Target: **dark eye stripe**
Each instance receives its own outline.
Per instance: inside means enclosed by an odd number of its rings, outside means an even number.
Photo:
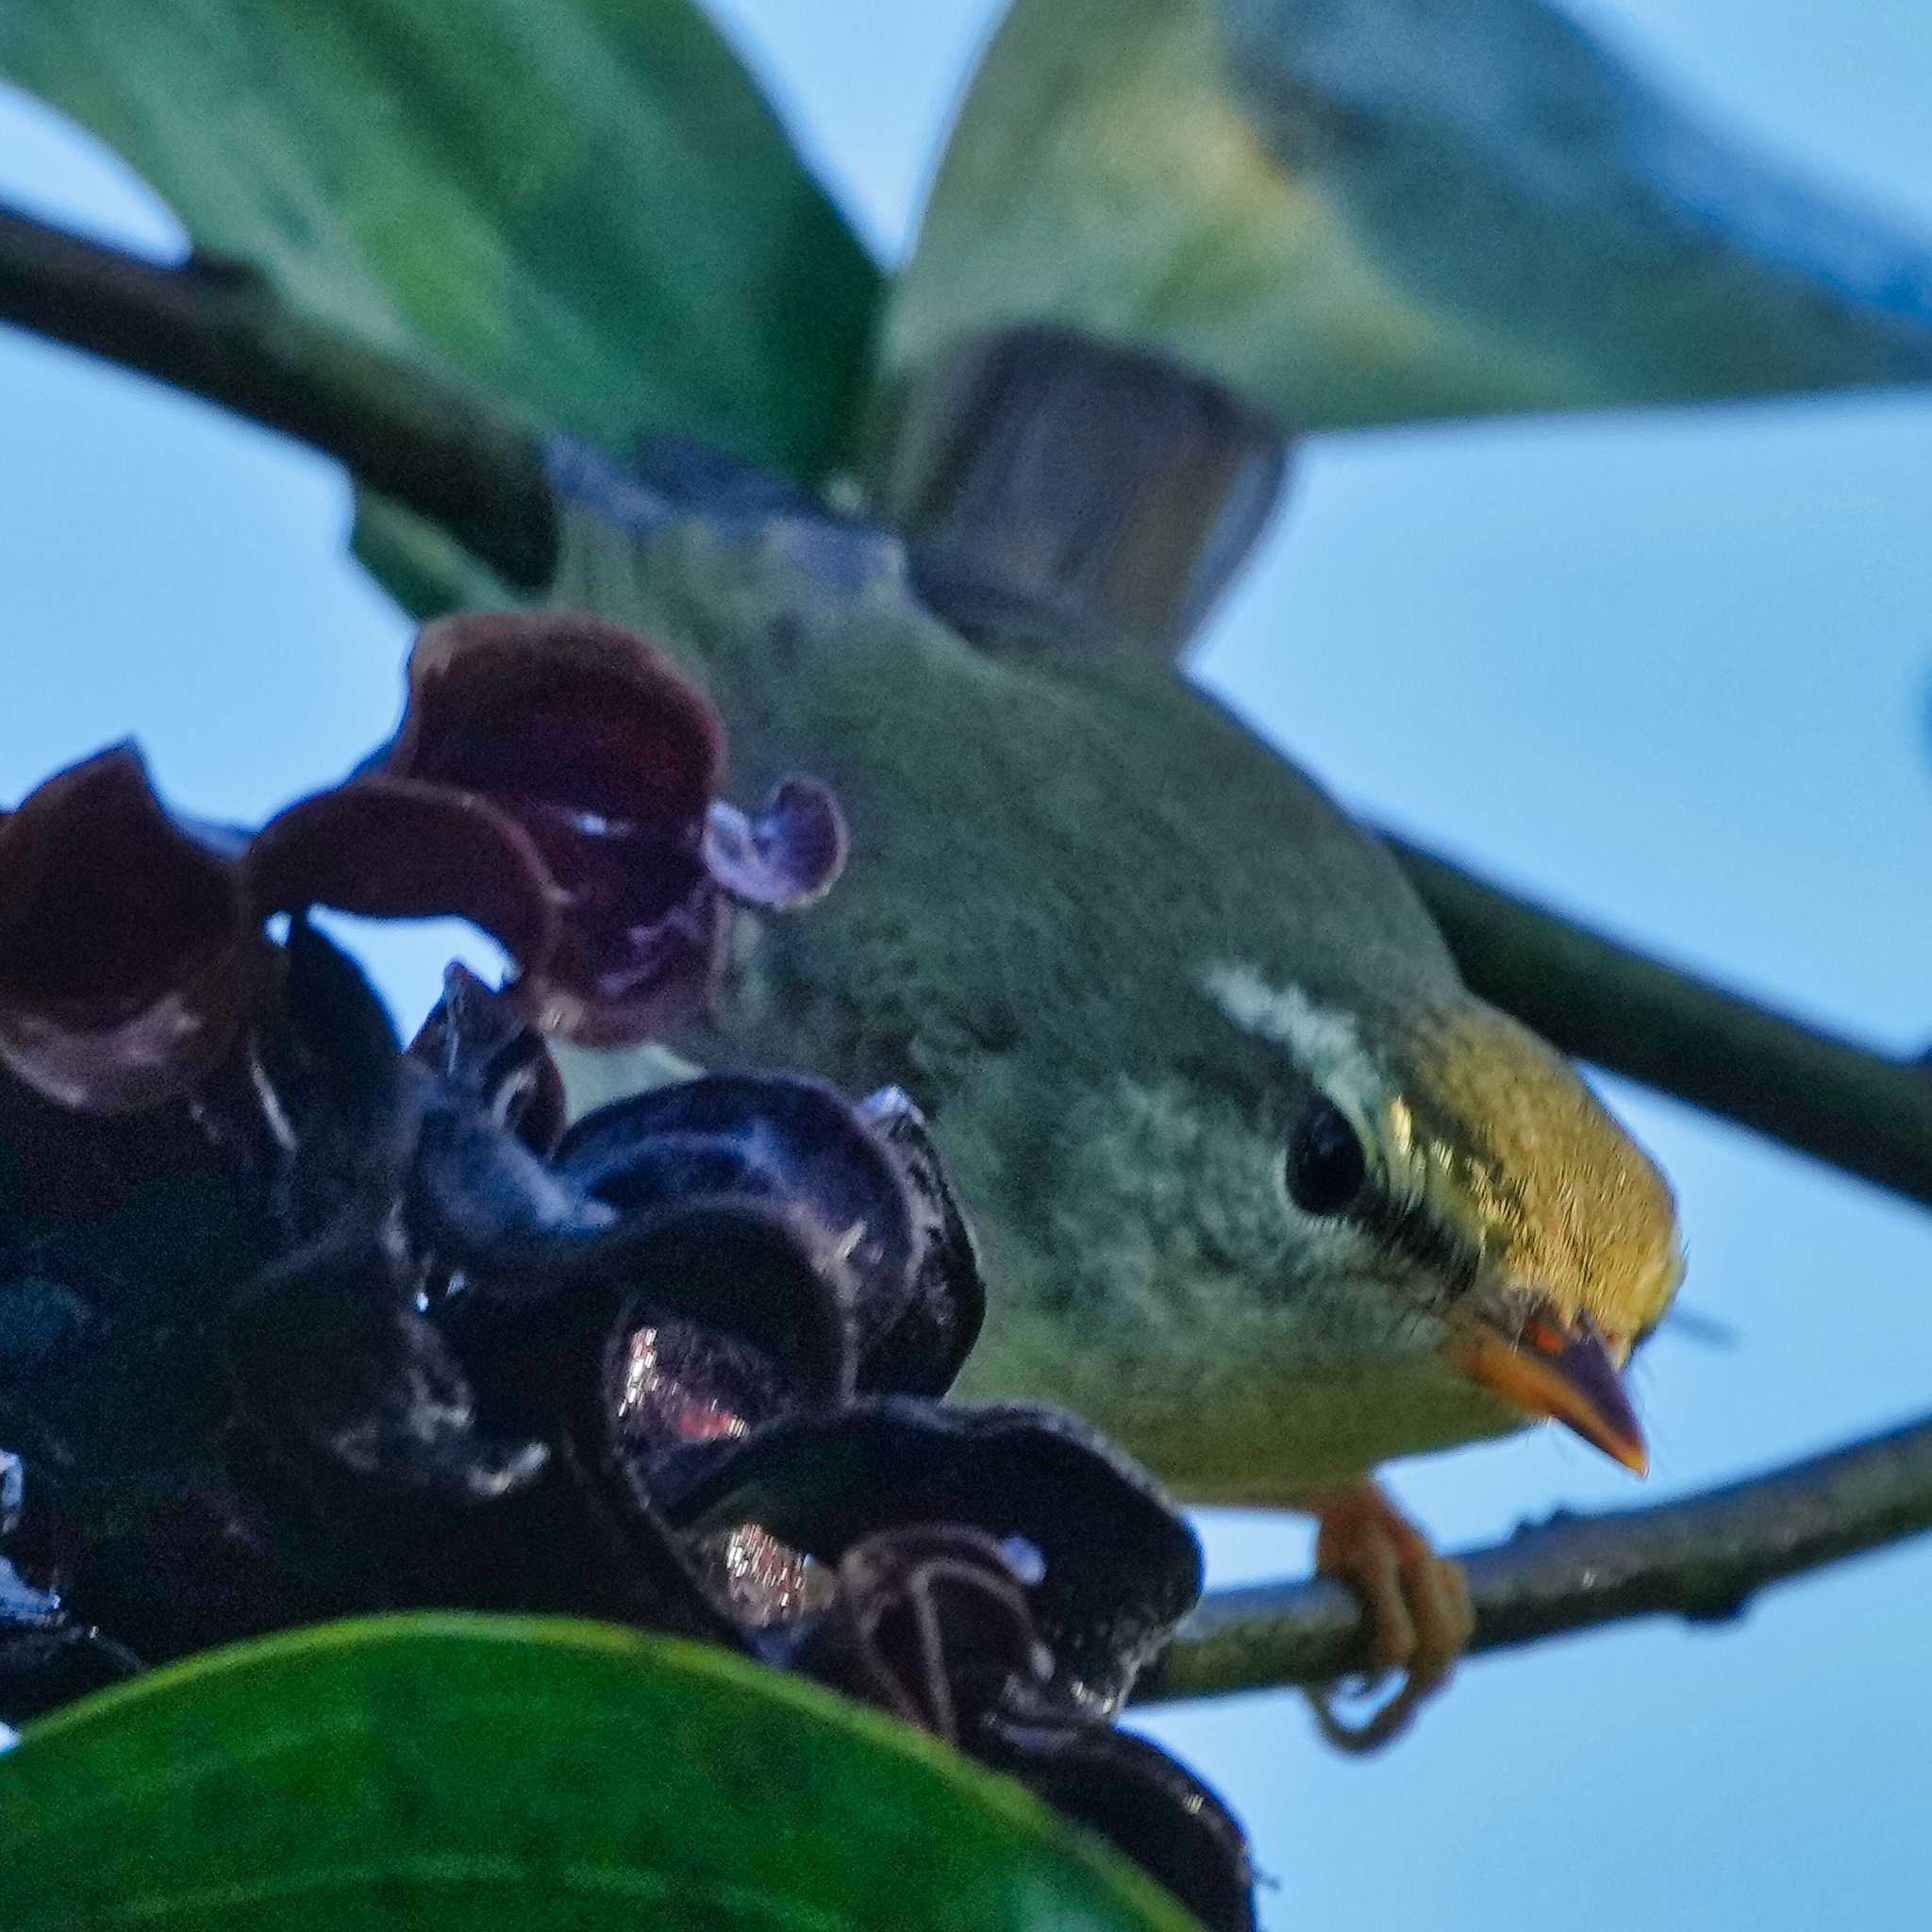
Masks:
[[[1357,1217],[1367,1231],[1424,1267],[1441,1281],[1450,1299],[1459,1298],[1474,1289],[1482,1268],[1480,1250],[1463,1235],[1431,1216],[1423,1201],[1395,1201],[1380,1190],[1369,1190],[1359,1205]]]

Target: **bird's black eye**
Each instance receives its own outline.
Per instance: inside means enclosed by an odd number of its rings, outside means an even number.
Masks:
[[[1361,1143],[1346,1118],[1333,1103],[1318,1097],[1304,1113],[1291,1136],[1285,1168],[1287,1189],[1294,1203],[1307,1212],[1325,1216],[1340,1213],[1357,1197],[1366,1177],[1366,1161]]]

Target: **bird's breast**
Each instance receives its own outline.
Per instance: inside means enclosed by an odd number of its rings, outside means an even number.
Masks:
[[[1526,1425],[1527,1419],[1477,1386],[1440,1354],[1387,1350],[1343,1357],[1256,1348],[1241,1354],[1109,1345],[1090,1324],[1026,1314],[1001,1323],[997,1310],[959,1392],[962,1399],[1035,1398],[1073,1408],[1158,1472],[1174,1492],[1191,1502],[1267,1507],[1294,1505],[1311,1492],[1357,1477],[1389,1460],[1506,1434]]]

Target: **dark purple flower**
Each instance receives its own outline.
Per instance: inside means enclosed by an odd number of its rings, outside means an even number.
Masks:
[[[70,1612],[63,1600],[73,1555],[71,1537],[35,1483],[30,1489],[21,1457],[0,1449],[0,1711],[14,1724],[130,1675],[141,1667],[133,1655]]]
[[[42,1710],[135,1668],[258,1631],[360,1610],[438,1605],[610,1617],[703,1638],[836,1684],[998,1766],[1120,1844],[1221,1932],[1247,1932],[1249,1878],[1239,1828],[1188,1773],[1107,1722],[1200,1590],[1199,1545],[1159,1488],[1074,1419],[1045,1409],[943,1404],[986,1312],[977,1245],[931,1133],[896,1090],[857,1103],[804,1075],[727,1074],[681,1080],[599,1109],[570,1126],[546,1032],[609,1045],[637,1041],[703,1002],[732,906],[802,906],[837,875],[846,834],[829,793],[791,777],[748,816],[717,798],[723,742],[704,698],[651,644],[589,617],[491,614],[433,624],[417,641],[399,733],[350,780],[295,803],[253,835],[181,818],[158,800],[137,753],[120,746],[48,780],[0,824],[0,1434],[65,1475],[73,1523],[0,1451],[0,1716]],[[373,917],[463,916],[505,943],[516,974],[500,993],[458,967],[408,1055],[360,973],[308,919],[318,904]]]
[[[462,1095],[535,1153],[548,1156],[562,1135],[568,1115],[562,1076],[540,1034],[511,1004],[458,961],[445,970],[443,996],[424,1022],[408,1050],[411,1058],[429,1069],[451,1092]]]
[[[843,865],[847,837],[833,796],[813,779],[789,777],[749,816],[716,797],[724,758],[721,729],[706,699],[663,653],[639,636],[592,617],[561,613],[470,612],[441,619],[422,631],[408,664],[407,708],[395,738],[325,806],[338,815],[369,788],[433,788],[488,809],[517,829],[537,852],[559,919],[554,946],[521,952],[514,997],[545,1031],[603,1047],[635,1043],[697,1009],[718,967],[729,902],[778,911],[807,905],[829,887]]]
[[[243,881],[235,857],[183,825],[158,801],[138,751],[123,744],[47,779],[0,824],[0,1065],[35,1091],[66,1109],[135,1112],[177,1093],[222,1060],[269,978],[270,948],[250,922]]]
[[[910,1525],[867,1538],[839,1559],[831,1602],[785,1632],[786,1662],[848,1694],[880,1706],[1024,1783],[1053,1807],[1108,1839],[1176,1896],[1212,1932],[1254,1932],[1253,1874],[1244,1833],[1218,1796],[1158,1747],[1118,1729],[1068,1694],[1037,1625],[1035,1598],[1041,1575],[1024,1574],[1010,1549],[981,1531],[952,1522]]]
[[[715,796],[724,758],[719,724],[702,695],[653,644],[597,619],[552,614],[467,613],[428,625],[411,654],[406,711],[395,738],[347,781],[294,802],[254,834],[183,818],[158,800],[137,751],[117,746],[49,779],[0,821],[0,1068],[58,1107],[93,1113],[135,1113],[184,1093],[218,1067],[273,989],[276,969],[263,922],[317,905],[375,918],[462,917],[497,938],[518,965],[512,998],[543,1029],[599,1045],[633,1044],[700,1007],[717,968],[729,905],[789,910],[819,896],[841,870],[847,839],[835,800],[816,780],[789,777],[749,816]]]
[[[0,1067],[58,1108],[89,1114],[132,1114],[158,1107],[215,1076],[249,1025],[277,1000],[283,954],[264,930],[269,916],[320,905],[371,917],[461,916],[493,933],[518,957],[545,958],[556,946],[558,923],[553,890],[530,840],[500,813],[447,790],[409,785],[347,786],[315,795],[275,817],[257,835],[184,818],[158,799],[138,751],[123,744],[49,778],[0,822]]]

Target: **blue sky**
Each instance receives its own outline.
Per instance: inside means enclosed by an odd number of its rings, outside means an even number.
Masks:
[[[1315,444],[1280,532],[1217,625],[1195,671],[1350,800],[1674,957],[1889,1048],[1932,1040],[1932,397],[1682,415],[1379,434]],[[1923,1661],[1932,1545],[1874,1558],[1772,1596],[1735,1627],[1632,1626],[1474,1664],[1397,1750],[1366,1763],[1328,1756],[1291,1696],[1253,1696],[1152,1720],[1247,1816],[1270,1873],[1269,1923],[1307,1927],[1858,1926],[1865,1932],[1923,1923],[1932,1867],[1924,1813],[1932,1678]],[[392,722],[404,623],[343,556],[347,492],[330,467],[194,403],[1,331],[0,800],[106,741],[137,733],[172,794],[208,814],[246,816],[340,773]],[[1898,1419],[1926,1405],[1932,1360],[1932,1224],[1920,1212],[1630,1088],[1605,1084],[1676,1182],[1690,1235],[1689,1304],[1736,1332],[1728,1348],[1664,1331],[1637,1374],[1657,1463],[1648,1491],[1554,1432],[1397,1468],[1393,1487],[1445,1545],[1486,1541],[1559,1503],[1615,1506],[1690,1488]],[[1764,9],[1744,0],[1601,0],[1589,13],[1757,138],[1932,233],[1932,30],[1921,0]],[[887,9],[819,0],[732,0],[717,8],[795,118],[824,173],[883,249],[901,243],[940,121],[993,8],[984,0]],[[91,142],[0,94],[0,195],[146,246],[175,239],[165,212]],[[1209,1524],[1220,1580],[1300,1566],[1307,1533],[1263,1518]],[[369,947],[407,1025],[461,933],[377,935]]]

